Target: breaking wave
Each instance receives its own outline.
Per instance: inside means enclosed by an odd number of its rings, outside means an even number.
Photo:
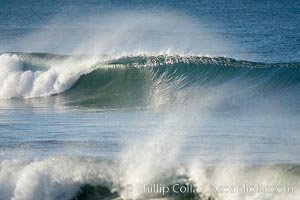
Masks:
[[[250,196],[253,199],[279,199],[286,198],[295,199],[299,194],[295,188],[299,187],[299,183],[300,169],[298,165],[279,164],[273,165],[237,165],[207,166],[199,165],[199,163],[187,164],[171,168],[167,171],[149,171],[147,177],[143,177],[139,176],[138,168],[132,171],[130,171],[133,183],[140,183],[136,185],[126,183],[126,175],[131,168],[123,163],[109,160],[100,160],[89,157],[70,157],[56,156],[39,160],[25,161],[8,160],[0,162],[0,188],[1,194],[0,199],[50,199],[70,200],[75,199],[154,199],[158,198],[169,199],[200,199],[204,200],[223,199],[245,199]],[[219,186],[236,186],[236,192],[222,192]],[[274,188],[274,192],[253,189],[260,182],[261,187]],[[252,190],[248,189],[252,186]],[[170,188],[168,192],[166,188]]]
[[[148,55],[122,56],[114,58],[107,56],[72,56],[36,53],[29,54],[25,53],[5,53],[0,56],[0,99],[7,99],[20,98],[25,99],[58,95],[62,101],[79,105],[113,105],[117,106],[132,105],[148,106],[158,102],[162,104],[173,104],[179,99],[188,99],[190,93],[198,92],[207,89],[214,90],[221,85],[230,85],[231,96],[247,96],[276,95],[278,99],[287,95],[293,99],[299,99],[300,67],[300,63],[261,63],[231,59],[233,58],[169,55]]]
[[[121,159],[113,160],[105,160],[84,156],[55,156],[26,161],[9,159],[0,161],[0,199],[12,199],[16,200],[29,199],[58,199],[62,200],[89,199],[195,199],[203,200],[262,199],[297,199],[300,193],[295,188],[299,187],[300,167],[296,164],[252,164],[218,163],[214,165],[204,164],[196,159],[177,161],[179,150],[185,133],[184,129],[197,122],[186,120],[200,114],[207,116],[201,109],[222,109],[233,108],[245,105],[249,110],[258,103],[268,102],[257,108],[260,112],[268,106],[273,110],[281,105],[286,112],[291,107],[293,111],[299,110],[300,63],[261,63],[237,60],[231,58],[170,55],[141,55],[116,57],[104,56],[74,56],[47,54],[5,53],[0,56],[0,96],[3,101],[45,101],[50,99],[72,105],[85,106],[151,107],[157,109],[173,106],[177,108],[181,106],[188,112],[177,113],[157,130],[152,130],[155,138],[145,138],[135,144],[130,144],[129,151],[122,151]],[[170,188],[174,186],[193,192],[178,193]],[[169,191],[165,193],[154,191],[156,187],[169,187]],[[179,131],[174,124],[184,124]]]

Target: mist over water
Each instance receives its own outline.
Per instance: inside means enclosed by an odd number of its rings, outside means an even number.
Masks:
[[[11,44],[7,44],[2,51],[15,51],[15,48],[22,52],[42,52],[49,53],[89,55],[103,55],[118,56],[147,53],[150,54],[163,54],[167,53],[174,54],[180,54],[184,53],[200,55],[229,55],[234,46],[232,44],[228,45],[222,40],[222,36],[217,34],[210,30],[206,24],[202,24],[190,17],[180,12],[175,12],[162,9],[153,13],[153,12],[146,10],[116,11],[108,15],[93,13],[78,14],[72,19],[65,20],[61,15],[54,16],[45,24],[15,39]]]
[[[32,0],[30,9],[25,2],[16,6],[17,1],[3,2],[0,14],[0,181],[0,200],[59,199],[208,199],[299,199],[299,143],[300,64],[297,59],[299,45],[296,45],[298,29],[297,14],[285,15],[284,19],[280,18],[288,8],[291,13],[300,6],[291,0],[290,5],[263,2],[259,5],[239,2],[235,4],[229,1],[230,9],[221,1],[212,6],[210,2],[183,2],[179,4],[166,0],[153,7],[147,2],[104,2],[42,3]],[[26,22],[17,17],[10,19],[13,7],[20,10],[26,8],[37,16],[29,16],[27,11],[20,11]],[[173,187],[176,183],[179,187],[188,188],[190,184],[197,191],[189,193],[177,193]],[[166,193],[152,191],[155,183],[171,189]],[[278,30],[273,39],[266,28],[278,24]],[[228,192],[221,190],[228,186],[239,190]],[[285,32],[287,24],[294,34]],[[269,16],[265,17],[264,8],[268,8]],[[259,25],[264,18],[265,27]],[[277,13],[279,18],[274,17],[272,13]]]

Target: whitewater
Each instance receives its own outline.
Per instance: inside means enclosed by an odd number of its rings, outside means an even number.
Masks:
[[[189,83],[200,82],[204,88],[203,82],[209,82],[205,79],[209,79],[217,83],[223,80],[225,76],[231,76],[227,80],[243,79],[247,76],[252,76],[253,79],[260,77],[263,84],[267,84],[289,85],[293,85],[297,86],[299,77],[299,63],[271,63],[273,64],[251,62],[222,57],[212,57],[169,55],[153,55],[141,54],[114,58],[107,56],[75,56],[35,53],[30,54],[22,53],[3,53],[0,58],[0,62],[2,67],[1,74],[1,93],[0,97],[3,99],[18,98],[29,98],[50,96],[62,93],[72,89],[75,85],[80,88],[80,83],[92,76],[99,76],[100,83],[94,83],[95,79],[88,80],[90,85],[85,85],[86,92],[92,87],[103,87],[108,82],[102,81],[104,76],[111,76],[109,81],[119,78],[117,73],[121,73],[126,70],[130,73],[141,73],[142,78],[158,82],[172,82],[182,87]],[[257,87],[258,83],[253,83],[250,87]],[[282,78],[280,75],[282,74],[286,75]],[[250,79],[244,81],[252,81]],[[146,82],[140,84],[148,84]],[[114,73],[109,75],[109,72]],[[135,80],[128,80],[133,82]]]
[[[296,1],[251,3],[247,2],[177,2],[170,0],[158,2],[99,2],[95,1],[49,2],[12,0],[1,2],[0,11],[0,200],[50,200],[139,199],[258,200],[296,200],[300,198],[300,140],[299,136],[300,100],[299,20],[299,5]]]
[[[17,107],[25,103],[26,108],[18,108],[19,112],[26,111],[30,107],[40,104],[43,113],[53,113],[49,109],[65,107],[69,110],[83,110],[91,108],[97,112],[105,107],[113,108],[119,117],[113,116],[105,116],[110,120],[124,120],[117,110],[140,110],[147,113],[137,116],[133,115],[129,117],[130,124],[136,120],[143,121],[140,131],[145,132],[143,137],[130,133],[117,139],[108,139],[105,146],[101,141],[106,139],[95,135],[88,139],[84,132],[78,132],[81,136],[76,139],[72,135],[75,131],[65,121],[63,127],[71,131],[71,139],[65,135],[63,140],[45,140],[41,138],[19,144],[8,137],[2,145],[6,150],[1,154],[10,157],[8,152],[15,149],[15,144],[25,151],[19,156],[28,155],[29,161],[21,159],[10,159],[1,161],[1,199],[40,199],[45,197],[49,199],[117,199],[164,198],[195,199],[226,199],[251,197],[258,198],[280,199],[287,196],[293,198],[298,195],[295,188],[299,186],[299,165],[286,164],[298,157],[287,150],[291,157],[275,158],[282,163],[273,163],[274,157],[267,152],[253,158],[246,154],[241,160],[242,153],[234,156],[226,141],[221,149],[213,152],[229,154],[229,158],[220,159],[207,149],[201,152],[207,157],[198,155],[194,141],[202,140],[215,123],[219,121],[221,128],[227,128],[226,121],[218,119],[228,115],[235,115],[232,121],[239,121],[242,113],[252,116],[249,120],[255,120],[253,116],[258,116],[264,121],[266,112],[281,118],[291,112],[299,113],[299,86],[299,63],[274,63],[270,64],[245,61],[222,57],[212,57],[169,55],[139,55],[114,58],[106,56],[75,56],[33,53],[5,53],[0,56],[1,66],[1,89],[2,109],[7,110],[7,105]],[[107,123],[95,121],[94,117],[83,120],[93,127],[105,131]],[[252,190],[241,189],[236,192],[217,191],[219,185],[223,187],[251,187]],[[117,147],[119,155],[111,155],[112,148],[125,139],[130,147]],[[49,121],[64,120],[64,117],[71,118],[72,123],[81,123],[77,117],[68,114],[68,110],[63,116]],[[169,190],[165,193],[151,189],[156,183]],[[56,148],[59,153],[62,146],[67,155],[53,156],[51,152]],[[170,189],[175,185],[188,191],[188,186],[192,192],[176,192]],[[253,189],[254,187],[270,188],[276,192]],[[104,151],[108,151],[104,157],[92,151]],[[77,147],[80,156],[68,150]],[[58,125],[53,137],[61,132]],[[144,138],[142,142],[129,137]],[[289,123],[293,124],[294,118],[288,117]],[[212,137],[222,137],[222,131]],[[237,149],[246,148],[239,143]],[[151,118],[153,125],[146,123]],[[151,116],[148,112],[159,113]],[[241,127],[248,125],[239,122]],[[38,152],[45,147],[44,153]],[[156,116],[164,123],[157,121]],[[199,135],[199,127],[203,132]],[[34,129],[43,126],[33,126]],[[131,128],[125,125],[131,133]],[[45,99],[46,105],[41,104]]]

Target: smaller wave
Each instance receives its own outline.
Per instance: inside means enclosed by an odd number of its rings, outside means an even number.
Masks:
[[[220,200],[237,199],[264,199],[268,200],[281,199],[298,199],[299,193],[295,188],[299,187],[300,168],[298,165],[286,164],[260,165],[249,165],[223,164],[211,166],[204,166],[194,161],[191,164],[187,163],[172,167],[168,169],[168,173],[156,173],[161,170],[149,171],[148,176],[156,175],[151,182],[146,182],[147,177],[134,177],[135,171],[125,171],[131,168],[116,161],[105,160],[89,157],[61,156],[55,156],[42,159],[29,161],[15,160],[4,160],[0,161],[0,190],[1,194],[0,199],[31,200],[47,199],[52,200],[73,200],[102,199],[187,199],[210,200],[216,199]],[[248,187],[260,184],[261,186],[276,187],[289,187],[290,191],[269,193],[242,190],[236,193],[217,192],[211,188],[213,186],[242,186],[246,184]],[[131,173],[131,180],[124,182],[124,177],[127,173]],[[134,185],[138,179],[140,185]],[[162,189],[169,188],[169,191]]]

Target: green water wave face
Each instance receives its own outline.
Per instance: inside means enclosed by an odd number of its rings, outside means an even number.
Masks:
[[[25,99],[54,96],[64,102],[84,106],[139,106],[144,107],[150,106],[159,99],[161,104],[174,105],[180,99],[187,100],[196,94],[219,91],[221,87],[226,87],[228,91],[225,98],[237,102],[243,99],[252,99],[263,96],[270,96],[281,99],[287,96],[291,99],[299,99],[300,63],[260,63],[221,57],[183,56],[177,55],[137,55],[113,58],[108,56],[74,56],[34,53],[30,54],[22,53],[8,53],[0,55],[0,66],[3,70],[0,75],[3,79],[0,83],[0,99]]]

